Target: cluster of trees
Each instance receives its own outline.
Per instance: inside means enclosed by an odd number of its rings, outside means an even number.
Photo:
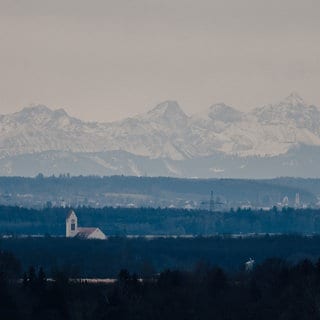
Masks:
[[[272,236],[266,236],[237,238],[226,236],[186,238],[158,238],[154,239],[138,238],[131,239],[123,237],[112,237],[107,240],[84,240],[72,238],[55,237],[33,238],[10,238],[1,240],[1,250],[10,251],[19,259],[23,270],[27,270],[31,264],[37,268],[43,267],[45,273],[52,277],[56,270],[63,270],[69,277],[88,277],[111,278],[116,277],[119,270],[125,268],[131,273],[135,273],[140,277],[145,277],[168,268],[190,271],[198,261],[206,261],[212,265],[218,264],[226,271],[236,271],[251,257],[259,263],[271,256],[285,259],[294,263],[301,259],[308,258],[314,260],[319,256],[320,236],[306,237],[294,235]]]
[[[57,319],[62,320],[95,319],[99,320],[126,319],[174,319],[263,319],[320,319],[320,261],[314,263],[309,260],[303,260],[295,264],[291,264],[284,260],[275,258],[266,260],[254,267],[252,271],[241,270],[232,273],[206,263],[198,263],[192,271],[183,271],[176,269],[168,269],[141,279],[135,274],[123,269],[118,273],[117,281],[108,284],[69,280],[65,272],[57,272],[53,280],[48,281],[43,270],[31,267],[20,282],[21,271],[15,268],[20,264],[11,254],[0,252],[0,318],[13,320],[20,319]]]
[[[268,211],[244,209],[231,210],[227,212],[211,212],[203,210],[166,209],[154,208],[117,208],[107,207],[99,209],[87,207],[82,207],[75,209],[81,226],[98,226],[108,235],[124,236],[129,235],[200,235],[204,236],[220,234],[255,233],[289,233],[316,234],[320,233],[320,209],[299,209],[285,208],[281,210],[273,209]],[[0,234],[25,235],[42,235],[47,234],[60,236],[65,234],[65,217],[70,208],[47,208],[39,210],[8,206],[0,206]]]

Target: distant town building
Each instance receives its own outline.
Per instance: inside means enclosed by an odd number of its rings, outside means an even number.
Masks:
[[[213,195],[213,191],[211,191],[210,198],[209,207],[209,211],[212,212],[214,211],[215,207],[214,199]]]
[[[66,237],[74,237],[84,239],[99,239],[103,240],[107,238],[106,236],[99,228],[95,227],[89,227],[82,228],[84,227],[78,227],[78,219],[74,211],[75,210],[70,210],[66,218]]]
[[[301,204],[300,203],[300,194],[298,193],[296,193],[295,200],[295,208],[300,208]]]
[[[209,210],[211,212],[213,212],[220,209],[221,211],[221,205],[225,204],[222,202],[221,201],[220,197],[217,197],[215,201],[213,191],[212,189],[210,193]]]
[[[255,261],[254,259],[250,258],[245,264],[245,269],[247,272],[251,272],[252,271],[254,267]]]
[[[288,207],[289,205],[289,200],[288,196],[285,196],[282,201],[282,206],[284,207]]]

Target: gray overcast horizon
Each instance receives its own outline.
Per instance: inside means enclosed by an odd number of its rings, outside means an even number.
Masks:
[[[52,108],[63,108],[72,115],[85,120],[112,121],[146,111],[165,100],[177,100],[183,109],[190,114],[217,102],[223,102],[244,111],[279,100],[293,91],[297,91],[310,103],[320,106],[320,35],[320,0],[125,0],[0,0],[0,114],[13,112],[31,104],[44,104]]]

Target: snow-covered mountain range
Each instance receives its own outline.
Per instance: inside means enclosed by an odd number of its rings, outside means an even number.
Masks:
[[[25,108],[19,112],[0,116],[0,175],[12,175],[16,174],[31,175],[35,173],[36,167],[31,170],[25,163],[33,163],[40,165],[39,170],[48,174],[63,170],[73,172],[78,165],[76,173],[109,174],[136,174],[190,176],[197,176],[197,170],[192,171],[192,165],[187,171],[185,163],[194,163],[195,168],[204,158],[206,163],[202,176],[229,176],[228,172],[234,172],[223,165],[229,161],[223,161],[216,166],[217,158],[226,159],[234,159],[232,167],[239,165],[239,170],[248,159],[268,159],[283,158],[301,146],[320,147],[320,109],[312,105],[308,105],[298,94],[294,93],[278,103],[257,108],[248,113],[244,113],[222,103],[212,105],[208,109],[193,115],[186,115],[176,101],[163,102],[147,113],[120,121],[107,123],[85,122],[70,116],[62,109],[52,110],[42,105]],[[66,163],[65,156],[71,161],[70,168],[61,166],[61,161]],[[148,163],[148,172],[142,172],[141,162]],[[163,172],[156,169],[160,162],[164,168]],[[26,169],[17,171],[18,166]]]

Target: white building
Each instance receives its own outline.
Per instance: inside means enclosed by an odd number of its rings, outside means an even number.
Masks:
[[[251,257],[245,264],[245,269],[247,272],[251,272],[253,270],[255,262],[255,259],[254,261]]]
[[[75,237],[85,239],[99,239],[103,240],[107,238],[105,234],[98,228],[96,227],[84,228],[78,227],[78,220],[76,215],[74,211],[70,210],[66,218],[66,237]]]

